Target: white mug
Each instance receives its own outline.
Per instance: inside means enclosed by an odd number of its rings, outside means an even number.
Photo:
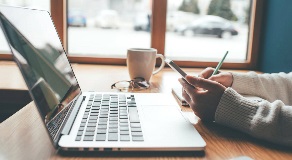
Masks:
[[[129,73],[131,79],[138,78],[136,77],[141,77],[145,79],[148,83],[151,77],[151,76],[157,73],[163,69],[165,65],[164,59],[165,59],[163,55],[161,54],[157,54],[157,50],[152,48],[129,48],[127,52],[127,66]],[[154,71],[155,66],[156,62],[156,58],[161,58],[162,60],[161,66],[156,70]]]

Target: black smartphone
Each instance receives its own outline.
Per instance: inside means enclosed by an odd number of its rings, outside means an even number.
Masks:
[[[185,78],[187,74],[177,65],[171,60],[166,58],[165,61],[173,70],[179,73],[182,77],[182,78],[186,79]]]

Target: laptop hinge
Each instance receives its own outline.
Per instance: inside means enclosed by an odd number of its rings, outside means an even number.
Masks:
[[[61,133],[61,135],[69,135],[70,131],[75,120],[80,108],[82,104],[85,100],[86,96],[80,96],[73,107],[71,114],[70,114],[68,119]]]

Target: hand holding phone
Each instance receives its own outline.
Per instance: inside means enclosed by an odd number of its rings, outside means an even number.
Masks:
[[[179,67],[179,66],[175,64],[172,60],[165,58],[165,62],[175,71],[179,73],[182,77],[184,80],[187,74]],[[178,88],[172,88],[172,91],[177,98],[181,105],[184,106],[188,106],[188,104],[185,100],[182,95],[182,88],[180,87]]]

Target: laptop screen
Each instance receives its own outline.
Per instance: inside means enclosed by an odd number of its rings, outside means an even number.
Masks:
[[[29,89],[31,95],[53,139],[55,139],[60,125],[55,125],[62,123],[64,118],[63,112],[68,111],[71,101],[81,92],[74,74],[65,53],[50,16],[47,11],[34,10],[14,7],[0,6],[0,23],[12,52],[15,60],[19,67]],[[54,124],[55,128],[48,128]]]

